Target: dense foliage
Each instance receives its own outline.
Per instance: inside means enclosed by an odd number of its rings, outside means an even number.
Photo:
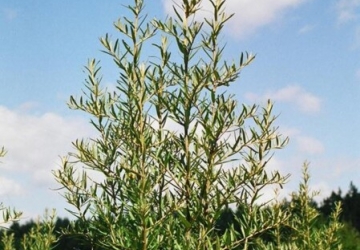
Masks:
[[[287,139],[280,136],[274,124],[271,101],[264,107],[243,105],[239,107],[233,95],[226,94],[226,90],[238,78],[240,71],[255,58],[248,54],[242,54],[232,64],[222,60],[224,47],[218,41],[227,20],[231,17],[224,12],[224,1],[212,1],[213,17],[202,21],[195,21],[194,17],[199,10],[200,1],[184,1],[178,6],[174,6],[175,16],[164,20],[148,19],[144,12],[144,1],[135,0],[133,6],[127,6],[133,16],[121,19],[114,24],[122,38],[111,41],[108,35],[101,39],[104,50],[116,64],[119,74],[115,91],[109,92],[101,86],[100,65],[94,60],[90,60],[87,69],[88,76],[83,97],[70,99],[70,107],[91,115],[91,122],[100,136],[90,140],[79,140],[74,143],[76,151],[63,160],[63,168],[55,173],[57,181],[66,189],[65,198],[74,208],[72,213],[83,227],[83,236],[96,246],[112,249],[163,249],[171,246],[175,249],[233,249],[237,247],[249,248],[260,234],[273,229],[286,222],[288,215],[273,207],[266,209],[258,201],[263,189],[271,185],[283,185],[286,179],[276,171],[265,171],[273,150],[281,148],[286,144]],[[230,204],[236,207],[242,205],[246,210],[241,219],[241,236],[233,227],[227,228],[222,236],[215,231],[215,225],[221,214],[222,209]],[[151,56],[144,57],[143,49],[153,47]]]
[[[57,240],[52,243],[52,250],[70,249],[91,250],[93,246],[89,242],[84,245],[84,241],[80,238],[60,233],[65,232],[71,225],[70,220],[58,218],[52,222],[54,227],[44,226],[50,221],[47,219],[40,221],[15,222],[5,231],[7,236],[13,234],[13,241],[10,247],[6,248],[4,244],[0,244],[0,249],[24,249],[20,247],[24,237],[33,230],[40,227],[44,229],[40,235],[42,237],[46,230],[50,230]],[[344,209],[340,216],[345,224],[338,230],[338,237],[343,250],[356,250],[360,249],[360,231],[351,226],[360,219],[359,217],[349,215],[357,213],[357,207],[346,210],[347,216]],[[235,210],[228,208],[223,209],[221,215],[216,224],[216,228],[219,234],[223,234],[227,228],[233,225],[236,231],[240,233],[239,221],[235,218],[239,218],[243,212],[242,208],[239,207]],[[310,209],[314,209],[321,212],[311,224],[312,230],[317,231],[325,226],[331,221],[331,217],[325,213],[323,213],[324,209],[335,209],[335,203],[329,207],[328,201],[334,196],[334,192],[319,204],[313,201],[308,202]],[[299,211],[299,201],[296,194],[290,201],[283,201],[280,203],[284,211],[289,211],[295,216],[301,215],[304,211]],[[290,241],[294,240],[295,233],[294,228],[283,226],[280,230],[280,236],[282,241]],[[272,244],[276,242],[274,231],[260,235],[259,238],[268,244]],[[342,201],[346,197],[350,196],[354,189],[358,189],[351,182],[349,191],[344,196],[340,195]],[[344,220],[344,218],[353,218],[355,221]],[[360,202],[354,197],[353,202]],[[4,234],[0,240],[4,242]],[[341,193],[340,189],[337,193]]]

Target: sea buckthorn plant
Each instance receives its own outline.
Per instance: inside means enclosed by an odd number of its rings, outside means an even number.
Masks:
[[[271,100],[265,106],[239,104],[235,97],[227,92],[233,84],[238,84],[239,73],[254,60],[254,55],[242,52],[231,64],[222,58],[226,47],[220,42],[226,22],[233,16],[225,13],[225,0],[210,0],[212,16],[199,21],[201,0],[183,0],[174,5],[174,14],[164,20],[152,19],[145,14],[145,0],[134,0],[132,5],[127,6],[130,16],[124,17],[113,23],[120,38],[107,35],[100,39],[104,51],[112,60],[118,71],[115,90],[108,90],[101,84],[101,64],[95,59],[89,60],[86,70],[87,74],[83,95],[79,97],[70,96],[69,108],[82,111],[91,117],[91,124],[99,135],[95,138],[81,139],[74,142],[74,152],[63,158],[62,168],[53,173],[64,190],[63,196],[72,207],[69,212],[77,218],[73,231],[67,234],[79,235],[97,249],[260,249],[267,246],[261,236],[289,223],[290,214],[278,206],[261,203],[259,198],[266,187],[284,185],[287,178],[276,171],[268,171],[267,165],[275,149],[282,149],[288,141],[279,134],[275,122]],[[243,212],[237,219],[240,229],[231,225],[221,232],[216,225],[224,209],[241,207]],[[283,249],[279,243],[276,249]]]

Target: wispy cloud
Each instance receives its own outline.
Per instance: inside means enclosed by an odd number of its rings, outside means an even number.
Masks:
[[[290,138],[290,143],[295,142],[295,144],[297,152],[304,154],[311,154],[309,155],[321,154],[325,151],[325,147],[321,141],[311,136],[309,136],[305,134],[300,130],[296,128],[282,127],[281,132],[286,136]]]
[[[312,31],[313,29],[314,31],[315,25],[311,25],[307,24],[309,25],[305,25],[299,29],[298,34],[304,34]]]
[[[339,24],[345,23],[350,21],[355,20],[358,18],[358,9],[360,6],[360,0],[338,0],[335,7],[336,7],[337,15],[337,20]]]
[[[353,33],[352,44],[350,44],[350,49],[352,50],[356,50],[360,48],[360,24],[359,20],[360,14],[359,16],[360,10],[360,0],[337,0],[336,4],[335,5],[335,9],[337,16],[337,24],[341,26],[341,25],[348,24],[355,24],[355,28],[353,29]]]
[[[228,0],[225,7],[228,13],[235,13],[235,15],[229,22],[229,31],[234,37],[243,38],[254,33],[257,30],[262,27],[279,20],[287,10],[298,6],[307,1],[308,0],[280,0],[276,1],[260,0]],[[212,8],[209,1],[203,1],[201,14],[196,17],[202,19],[205,17],[210,17]],[[179,2],[178,0],[174,1],[167,0],[163,0],[165,10],[168,14],[172,14],[173,10],[172,5]]]
[[[289,103],[295,105],[300,111],[304,113],[311,114],[318,113],[321,109],[321,99],[313,94],[308,92],[299,86],[297,85],[292,85],[285,87],[276,91],[271,91],[264,94],[260,95],[253,93],[247,93],[245,96],[248,100],[253,101],[264,101],[268,99],[279,102]]]

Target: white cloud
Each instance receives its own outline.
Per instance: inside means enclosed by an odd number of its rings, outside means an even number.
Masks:
[[[29,175],[32,182],[42,185],[47,185],[52,182],[51,175],[51,170],[55,168],[60,160],[59,156],[64,155],[71,150],[71,142],[78,138],[88,135],[90,130],[89,126],[80,119],[69,118],[65,118],[53,113],[46,113],[40,116],[33,115],[29,115],[23,112],[23,108],[16,110],[11,110],[5,107],[0,106],[0,116],[2,120],[0,131],[1,144],[6,148],[8,152],[1,165],[0,168],[8,172]]]
[[[16,196],[25,193],[24,189],[20,184],[15,181],[11,179],[0,176],[0,196],[8,195],[11,196]]]
[[[360,0],[338,0],[336,4],[337,18],[337,20],[339,24],[345,23],[350,21],[355,20],[358,18],[358,14],[357,13],[360,6]]]
[[[36,102],[28,102],[21,104],[17,109],[19,112],[24,113],[30,111],[31,111],[35,108],[39,106],[40,105]]]
[[[318,154],[322,154],[325,150],[325,147],[321,141],[313,137],[307,135],[303,133],[299,129],[286,127],[281,127],[281,131],[283,135],[290,138],[290,145],[293,141],[295,143],[297,155],[299,153],[303,154],[304,153],[312,155]]]
[[[66,155],[68,151],[73,151],[71,142],[78,138],[89,137],[94,133],[90,125],[81,118],[75,118],[65,117],[52,113],[47,113],[39,115],[31,108],[35,106],[31,103],[22,105],[18,108],[12,110],[0,105],[0,115],[1,119],[0,128],[0,146],[4,146],[8,153],[1,159],[0,170],[0,196],[5,205],[13,207],[25,213],[24,218],[35,215],[40,215],[45,208],[57,208],[59,216],[70,216],[61,208],[68,207],[65,200],[54,189],[60,186],[55,180],[51,172],[54,169],[58,168],[60,164],[60,156]]]
[[[235,15],[229,22],[229,31],[234,37],[243,38],[254,33],[257,29],[279,20],[283,17],[284,12],[289,9],[294,8],[307,1],[308,0],[279,0],[275,1],[263,0],[228,0],[225,5],[228,14],[235,13]],[[203,1],[201,11],[197,18],[202,19],[211,15],[212,9],[209,1]],[[168,0],[163,0],[163,4],[166,12],[169,14],[173,13],[172,5],[179,2],[179,0],[174,1]]]
[[[272,91],[268,92],[263,95],[260,95],[252,93],[248,93],[244,96],[250,101],[265,101],[268,99],[278,102],[290,103],[294,105],[301,111],[304,113],[311,114],[318,113],[321,109],[321,99],[313,94],[306,91],[299,86],[295,85],[292,85],[285,87],[276,91]]]
[[[282,126],[281,128],[281,132],[284,136],[292,138],[299,135],[301,133],[299,129],[295,128],[293,128]]]
[[[297,139],[296,140],[298,148],[300,151],[301,152],[312,154],[320,154],[324,152],[325,150],[324,146],[323,146],[322,142],[312,137],[306,136],[299,136],[295,138]]]

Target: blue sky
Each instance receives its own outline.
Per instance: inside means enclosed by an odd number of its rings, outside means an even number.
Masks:
[[[230,59],[244,51],[256,53],[256,59],[250,66],[244,69],[239,80],[230,89],[241,103],[264,103],[268,97],[275,102],[275,113],[280,115],[277,122],[280,132],[290,137],[290,142],[286,149],[276,152],[271,167],[292,175],[283,192],[289,193],[297,188],[303,161],[309,161],[312,178],[311,185],[316,189],[322,189],[322,198],[340,186],[346,192],[351,180],[359,187],[360,147],[360,61],[360,0],[281,0],[277,1],[257,0],[228,0],[227,8],[235,13],[224,34],[223,41],[227,43],[225,58]],[[108,33],[114,38],[119,36],[111,24],[125,13],[122,5],[131,1],[97,0],[83,1],[36,0],[30,1],[0,1],[0,145],[4,145],[8,151],[0,166],[0,200],[25,212],[26,218],[41,214],[45,208],[56,208],[62,217],[68,214],[64,211],[65,201],[54,189],[58,186],[54,181],[50,171],[59,165],[61,156],[72,150],[71,141],[93,134],[88,121],[81,113],[69,110],[66,103],[70,95],[80,95],[84,80],[83,67],[89,58],[99,58],[103,67],[104,85],[111,87],[116,80],[117,72],[110,59],[101,52],[100,37]],[[147,0],[147,11],[150,16],[163,17],[171,12],[169,8],[170,0]],[[208,2],[204,0],[204,10]],[[207,15],[208,11],[203,11],[202,15]]]

